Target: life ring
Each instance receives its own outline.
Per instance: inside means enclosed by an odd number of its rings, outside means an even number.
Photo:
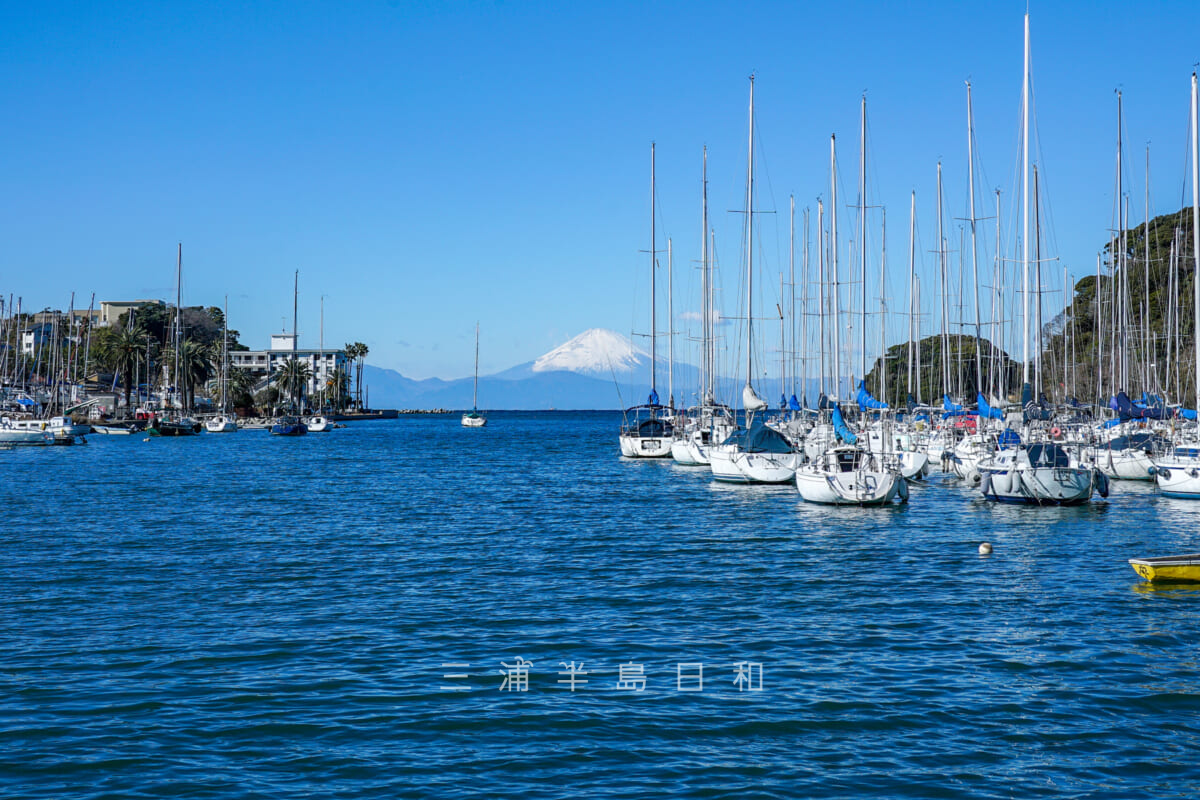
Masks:
[[[1062,436],[1062,431],[1059,427],[1055,426],[1050,429],[1051,438],[1057,439]]]

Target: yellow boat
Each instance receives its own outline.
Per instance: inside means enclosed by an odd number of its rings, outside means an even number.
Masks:
[[[1172,556],[1135,559],[1129,559],[1129,563],[1140,576],[1151,582],[1200,582],[1200,553]]]

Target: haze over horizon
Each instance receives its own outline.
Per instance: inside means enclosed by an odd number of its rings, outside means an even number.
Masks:
[[[723,3],[583,6],[485,3],[438,6],[391,3],[205,7],[144,3],[9,5],[0,10],[0,103],[10,121],[0,132],[4,192],[0,192],[0,292],[23,296],[27,311],[104,300],[174,297],[175,244],[183,242],[185,305],[228,305],[231,322],[252,349],[291,324],[291,272],[300,269],[300,341],[316,346],[324,295],[325,343],[361,340],[372,348],[367,362],[414,378],[470,376],[476,320],[481,326],[480,372],[488,374],[533,360],[590,328],[630,335],[648,330],[649,148],[657,142],[658,251],[672,238],[679,359],[693,361],[698,280],[701,148],[708,146],[710,215],[715,230],[722,313],[740,314],[743,216],[746,165],[747,75],[756,74],[757,224],[757,313],[772,314],[788,262],[788,194],[795,193],[799,273],[802,212],[829,195],[829,134],[838,136],[840,259],[855,265],[859,102],[868,97],[868,270],[878,271],[883,205],[888,210],[888,343],[904,338],[909,192],[917,191],[917,257],[923,286],[935,286],[935,178],[942,159],[949,247],[957,251],[968,205],[965,80],[972,81],[977,143],[977,217],[992,217],[1000,188],[1003,250],[1014,248],[1024,3],[814,6]],[[1124,186],[1134,226],[1145,217],[1145,147],[1150,144],[1150,214],[1169,213],[1190,202],[1186,150],[1189,75],[1200,56],[1200,7],[1184,4],[1066,3],[1031,5],[1036,151],[1042,182],[1046,248],[1060,259],[1045,280],[1050,317],[1062,307],[1063,265],[1077,278],[1094,273],[1095,255],[1115,221],[1117,87],[1125,102]],[[995,229],[981,222],[981,264],[995,256]],[[926,335],[937,322],[937,304],[932,291],[922,292]],[[659,325],[666,330],[666,252],[659,275]],[[764,329],[759,357],[770,360],[778,323]]]

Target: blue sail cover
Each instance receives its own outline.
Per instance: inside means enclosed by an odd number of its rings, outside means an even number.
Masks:
[[[1004,413],[999,409],[992,408],[982,393],[978,393],[977,397],[979,416],[984,418],[999,419],[1004,419]]]
[[[755,419],[749,429],[740,429],[729,437],[725,443],[730,444],[737,444],[743,452],[752,453],[767,453],[784,454],[793,452],[793,448],[786,438],[776,430]]]
[[[1020,445],[1021,439],[1018,433],[1007,427],[998,437],[997,442],[1001,450]]]
[[[1196,420],[1198,415],[1196,410],[1180,408],[1178,411],[1179,416],[1185,419],[1190,420]]]
[[[793,411],[801,411],[801,405],[795,394],[793,393],[787,403],[787,408]]]
[[[944,411],[951,412],[959,412],[963,411],[963,405],[952,403],[948,395],[944,395],[943,400]]]
[[[1122,420],[1137,419],[1141,419],[1145,417],[1145,411],[1134,406],[1125,392],[1121,391],[1113,399],[1116,403],[1118,414]]]
[[[652,390],[648,397],[648,405],[655,406],[659,405],[660,399],[658,394],[656,390],[652,388]]]
[[[832,417],[835,433],[839,439],[849,444],[855,444],[857,440],[856,436],[846,425],[839,408],[835,406],[832,413]]]
[[[869,409],[876,410],[889,408],[888,404],[882,402],[873,397],[867,390],[865,386],[865,380],[860,382],[856,399],[861,412]]]

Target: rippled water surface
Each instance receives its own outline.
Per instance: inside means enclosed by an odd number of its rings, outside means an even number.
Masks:
[[[1200,505],[1156,496],[1150,487],[1116,483],[1110,500],[1079,508],[1037,509],[993,505],[939,475],[913,490],[910,506],[868,510],[806,506],[793,488],[715,485],[706,471],[618,458],[615,414],[495,414],[485,430],[462,429],[456,417],[411,417],[290,440],[255,431],[172,440],[96,436],[85,447],[0,451],[4,529],[0,541],[0,795],[36,797],[651,797],[1200,797],[1200,591],[1148,589],[1125,563],[1129,557],[1199,551]],[[527,692],[500,690],[518,658],[530,662]],[[738,663],[762,691],[738,682]]]

